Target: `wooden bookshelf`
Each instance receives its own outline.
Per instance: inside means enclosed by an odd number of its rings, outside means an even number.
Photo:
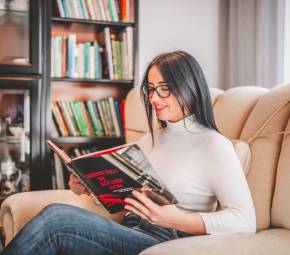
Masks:
[[[93,136],[88,137],[84,136],[55,136],[55,130],[52,129],[53,123],[52,112],[52,102],[63,100],[70,101],[82,101],[91,100],[95,102],[110,97],[120,101],[124,100],[127,94],[134,87],[134,70],[132,79],[123,79],[118,78],[110,79],[108,67],[107,51],[104,32],[105,28],[109,28],[111,35],[109,40],[114,40],[111,34],[115,34],[115,41],[122,40],[123,32],[127,32],[127,27],[131,27],[133,32],[133,43],[134,47],[132,50],[133,66],[135,70],[137,55],[136,49],[138,24],[137,20],[138,0],[134,1],[135,9],[134,22],[94,20],[90,19],[83,19],[72,17],[61,17],[56,0],[52,0],[50,8],[48,36],[50,54],[47,57],[48,75],[47,80],[48,84],[47,89],[47,121],[46,138],[50,139],[69,153],[75,148],[85,149],[90,148],[105,149],[125,143],[125,138],[123,133],[120,137],[108,136],[99,137]],[[52,38],[61,37],[66,39],[73,34],[76,38],[76,45],[97,41],[101,48],[102,68],[102,77],[96,78],[81,77],[80,73],[77,74],[78,77],[71,77],[67,71],[62,71],[62,75],[56,75],[52,76],[51,73],[55,74],[54,65],[52,56],[56,56],[54,51]],[[51,168],[52,154],[47,148],[47,163]],[[114,65],[114,71],[118,68]],[[66,52],[70,49],[67,47]]]
[[[130,26],[134,27],[135,23],[131,22],[116,22],[104,21],[92,20],[88,20],[72,18],[67,18],[53,17],[51,18],[52,22],[67,23],[71,24],[74,23],[89,24],[93,24],[100,27],[105,27],[107,26],[120,28]]]
[[[122,86],[126,86],[126,85],[130,86],[132,85],[134,81],[132,80],[119,80],[101,79],[88,79],[70,78],[52,78],[52,82],[56,82],[56,81],[60,82],[64,82],[81,83],[91,83],[100,84],[104,83],[109,84],[118,84]]]

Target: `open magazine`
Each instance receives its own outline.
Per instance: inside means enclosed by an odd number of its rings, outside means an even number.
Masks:
[[[61,158],[63,162],[70,171],[77,176],[86,187],[94,198],[98,201],[111,213],[115,213],[124,210],[125,203],[124,198],[133,196],[130,194],[134,189],[138,190],[142,189],[145,194],[156,203],[160,205],[172,204],[177,203],[176,199],[157,175],[149,161],[141,150],[137,144],[126,144],[109,149],[95,152],[80,156],[72,159],[61,149],[51,141],[49,139],[46,144]]]

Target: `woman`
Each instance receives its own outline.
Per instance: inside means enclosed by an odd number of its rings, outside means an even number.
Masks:
[[[7,247],[2,254],[34,254],[68,254],[72,255],[77,254],[136,254],[149,247],[165,241],[195,235],[234,233],[242,232],[247,233],[254,233],[256,229],[255,212],[249,189],[238,159],[235,154],[231,142],[219,133],[214,121],[208,87],[202,71],[196,60],[185,52],[179,51],[160,55],[153,60],[146,71],[142,85],[142,93],[151,133],[146,135],[138,143],[147,156],[156,170],[178,201],[177,205],[158,206],[141,192],[133,191],[133,198],[126,198],[128,213],[121,225],[79,208],[66,205],[51,205],[47,207],[26,226]],[[88,192],[72,175],[69,182],[71,190],[80,195]],[[152,123],[153,114],[157,115],[162,128],[153,132]],[[216,211],[217,201],[222,209]]]

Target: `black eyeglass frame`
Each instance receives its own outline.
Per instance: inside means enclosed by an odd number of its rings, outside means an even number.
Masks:
[[[148,98],[152,98],[154,94],[155,91],[159,97],[162,98],[168,98],[170,96],[171,92],[171,91],[168,85],[162,84],[163,85],[159,85],[155,87],[155,88],[148,85],[144,85],[142,88],[143,94]],[[166,97],[160,95],[159,91],[157,89],[160,87],[166,87],[168,90],[168,96],[164,96]],[[149,96],[146,90],[146,88],[147,88],[150,87],[153,91],[152,96]]]

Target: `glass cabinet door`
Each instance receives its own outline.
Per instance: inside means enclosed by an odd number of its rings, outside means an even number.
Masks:
[[[41,181],[42,176],[39,157],[40,157],[40,114],[39,93],[41,89],[41,84],[39,80],[34,80],[30,79],[24,80],[8,80],[0,79],[0,201],[10,195],[16,193],[35,189]]]
[[[39,51],[41,40],[39,31],[41,22],[40,21],[39,0],[0,0],[0,73],[39,73]]]
[[[14,193],[18,192],[29,191],[30,189],[30,113],[30,103],[29,90],[0,89],[0,198],[4,198]]]

